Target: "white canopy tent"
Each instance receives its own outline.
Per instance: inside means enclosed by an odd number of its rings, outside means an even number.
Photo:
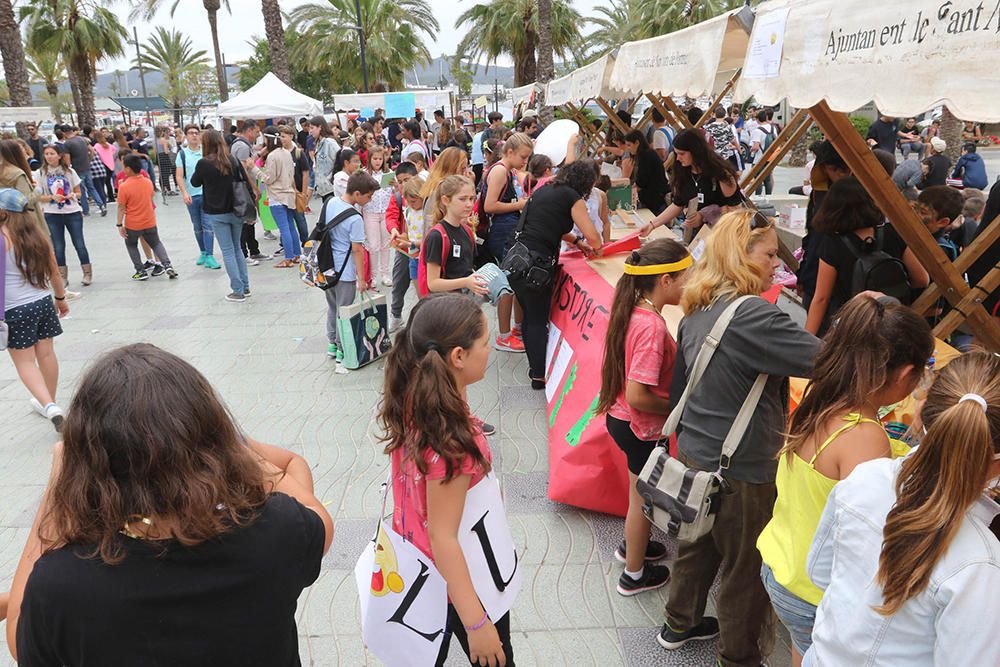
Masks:
[[[716,92],[726,85],[743,63],[749,41],[748,32],[737,17],[743,10],[735,10],[673,33],[644,40],[625,43],[619,48],[608,82],[611,89],[634,95],[652,93],[664,96],[687,96],[695,98]]]
[[[309,116],[323,113],[323,106],[321,102],[296,91],[283,82],[272,72],[268,72],[260,81],[242,93],[231,99],[218,105],[217,113],[220,117],[233,118],[249,117],[254,118],[271,118],[285,116]]]
[[[536,94],[540,87],[538,83],[532,83],[527,85],[515,88],[509,89],[512,105],[516,108],[519,104],[523,104],[528,107],[533,106],[536,100]]]
[[[363,93],[361,94],[339,94],[334,96],[333,105],[337,110],[343,111],[369,109],[386,109],[386,99],[384,93]],[[413,93],[416,107],[422,110],[445,108],[450,110],[451,102],[451,95],[450,91],[435,90],[417,91],[401,91]]]
[[[881,113],[901,118],[945,105],[959,118],[987,122],[1000,121],[996,93],[1000,88],[1000,42],[996,38],[1000,23],[1000,12],[968,0],[942,3],[938,0],[912,0],[908,2],[871,3],[865,0],[775,0],[759,5],[752,43],[765,45],[747,54],[747,69],[754,65],[761,77],[746,70],[737,88],[737,97],[744,99],[752,95],[763,104],[775,104],[786,98],[792,107],[808,108],[824,100],[834,111],[851,112],[873,100]],[[768,58],[766,44],[783,36],[783,46],[779,54],[769,54],[781,60],[770,68],[760,61]]]
[[[546,103],[556,107],[571,102],[578,104],[596,98],[610,99],[616,97],[615,92],[609,85],[609,79],[616,60],[610,53],[591,63],[578,69],[563,77],[550,81],[546,88]]]
[[[38,122],[51,119],[53,115],[51,108],[47,106],[34,106],[30,107],[0,107],[0,122],[4,123],[31,122]]]

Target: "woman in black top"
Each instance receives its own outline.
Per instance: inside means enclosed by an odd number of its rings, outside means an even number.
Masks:
[[[549,312],[553,289],[552,277],[559,254],[561,240],[573,244],[589,255],[600,251],[602,241],[587,212],[585,198],[590,196],[596,177],[596,171],[591,160],[578,160],[562,168],[551,181],[534,192],[526,204],[522,222],[515,236],[515,243],[522,243],[537,259],[536,263],[551,267],[548,282],[540,288],[532,288],[523,277],[511,278],[510,283],[524,312],[523,329],[524,344],[529,364],[529,378],[534,389],[544,389],[545,359],[548,332]],[[584,233],[582,238],[572,234],[574,223]]]
[[[82,380],[64,422],[63,443],[56,448],[50,480],[13,581],[7,620],[7,641],[20,665],[187,666],[254,665],[299,666],[295,604],[302,590],[317,580],[323,555],[332,541],[333,524],[323,504],[315,498],[308,464],[299,456],[244,436],[205,377],[184,360],[148,344],[136,344],[111,351],[98,360]]]
[[[685,226],[689,231],[685,236],[690,238],[697,229],[707,222],[712,224],[725,212],[741,205],[743,197],[739,187],[737,174],[732,164],[724,159],[709,146],[701,130],[685,128],[675,136],[673,147],[676,157],[672,170],[672,203],[649,223],[641,229],[640,234],[646,236],[656,227],[669,224],[697,198],[697,213],[686,218]]]
[[[885,218],[858,180],[852,176],[840,180],[831,185],[813,222],[813,227],[824,235],[819,246],[819,263],[815,293],[808,309],[806,329],[815,335],[822,335],[826,330],[832,317],[854,295],[853,278],[857,256],[872,248],[878,236],[882,251],[902,261],[905,266],[912,287],[925,287],[928,283],[928,274],[892,227],[885,224]]]
[[[233,179],[235,174],[244,181],[248,181],[244,168],[231,156],[221,133],[215,130],[207,130],[202,133],[203,158],[199,160],[191,177],[191,185],[202,186],[202,206],[204,219],[211,224],[222,253],[225,267],[230,280],[231,292],[225,297],[227,301],[242,302],[251,295],[247,269],[247,261],[241,250],[241,237],[244,221],[234,214]]]
[[[650,210],[655,215],[659,215],[666,207],[666,197],[669,187],[662,161],[657,153],[649,145],[644,134],[637,130],[633,130],[624,136],[623,146],[632,157],[633,162],[632,177],[638,192],[638,200],[642,207]]]

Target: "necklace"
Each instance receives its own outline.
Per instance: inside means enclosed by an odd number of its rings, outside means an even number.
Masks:
[[[130,528],[130,524],[134,522],[138,522],[150,527],[152,526],[152,520],[147,517],[136,515],[130,515],[126,521],[123,528],[120,532],[126,536],[133,539],[144,539],[145,536],[141,533],[134,531]]]
[[[650,306],[656,311],[656,307],[654,303],[647,298],[646,297],[642,297],[642,301],[643,301]]]

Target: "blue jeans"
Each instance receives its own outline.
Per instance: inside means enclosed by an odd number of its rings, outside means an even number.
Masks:
[[[297,257],[301,254],[301,245],[299,235],[293,216],[294,210],[282,204],[275,203],[271,203],[270,208],[271,212],[280,231],[281,241],[284,251],[284,256],[286,260],[291,260]]]
[[[775,613],[788,631],[792,642],[800,655],[804,655],[812,644],[811,635],[815,621],[816,607],[803,600],[783,587],[775,580],[772,570],[767,564],[763,562],[761,572],[761,578],[772,604]]]
[[[240,248],[240,241],[244,223],[234,213],[214,214],[205,213],[204,217],[212,227],[222,254],[224,264],[229,278],[232,292],[242,294],[250,290],[246,260]]]
[[[103,197],[96,187],[92,176],[89,172],[80,176],[81,182],[81,193],[80,202],[84,215],[89,215],[90,208],[88,199],[88,195],[93,198],[99,208],[104,208],[106,203]]]
[[[486,247],[493,256],[498,264],[502,261],[504,256],[509,249],[513,242],[513,236],[519,222],[519,214],[499,214],[494,217],[490,226]]]
[[[59,214],[45,213],[44,215],[50,234],[58,266],[66,266],[65,249],[66,251],[65,233],[68,229],[71,240],[81,264],[91,264],[83,233],[83,214],[78,211],[73,213]]]
[[[294,210],[290,210],[295,223],[301,244],[308,240],[309,232],[305,213]]]
[[[202,208],[202,195],[196,195],[191,197],[192,203],[187,205],[188,212],[192,222],[194,234],[200,251],[208,255],[212,255],[214,247],[214,233],[213,228]]]

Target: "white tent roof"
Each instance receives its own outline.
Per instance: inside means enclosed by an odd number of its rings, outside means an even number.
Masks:
[[[873,100],[883,114],[904,118],[945,104],[959,118],[987,122],[1000,121],[997,93],[1000,88],[1000,43],[997,39],[1000,17],[992,1],[986,11],[977,11],[975,2],[943,3],[939,0],[910,0],[905,3],[862,0],[774,0],[758,6],[753,44],[765,44],[781,36],[781,14],[788,12],[783,28],[783,43],[778,70],[751,61],[766,56],[766,47],[749,53],[741,82],[737,87],[737,97],[743,99],[753,95],[760,103],[773,104],[786,98],[792,107],[809,108],[824,99],[835,111],[850,112]],[[746,73],[752,64],[768,78],[749,78]]]
[[[522,103],[531,106],[535,100],[535,94],[540,88],[539,83],[532,83],[527,85],[515,88],[509,89],[512,103],[515,107]]]
[[[741,10],[733,11],[673,33],[644,40],[625,43],[618,51],[609,81],[611,88],[635,95],[651,92],[662,95],[698,97],[711,94],[721,88],[743,63],[750,37],[735,17]]]
[[[339,94],[334,96],[333,104],[335,108],[342,111],[368,109],[386,109],[385,94],[381,93],[364,93],[360,94]],[[415,90],[402,92],[412,92],[414,96],[416,107],[422,110],[445,108],[450,108],[450,91],[444,90]]]
[[[551,81],[547,84],[546,93],[546,103],[554,106],[558,106],[571,102],[582,103],[597,97],[610,98],[615,96],[615,92],[609,87],[608,83],[611,72],[615,64],[615,59],[610,53],[591,63],[565,76]]]
[[[249,89],[229,100],[218,105],[217,114],[221,117],[235,118],[239,117],[270,118],[281,116],[303,116],[323,114],[323,103],[298,92],[282,82],[273,72],[268,72],[264,77]]]

